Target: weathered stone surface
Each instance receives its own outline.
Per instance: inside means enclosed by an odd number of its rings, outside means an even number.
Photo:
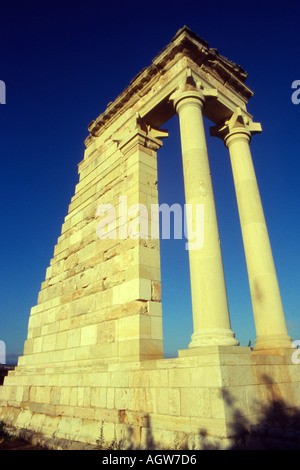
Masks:
[[[172,448],[175,442],[186,440],[192,449],[195,443],[208,445],[214,442],[226,447],[232,445],[232,439],[239,436],[239,425],[249,434],[253,425],[257,426],[264,421],[269,410],[280,403],[286,421],[289,414],[291,421],[299,403],[297,366],[292,364],[290,354],[268,356],[268,365],[260,363],[261,358],[250,351],[239,353],[239,348],[235,348],[235,362],[229,357],[233,355],[232,347],[228,351],[224,348],[207,351],[207,361],[215,366],[205,365],[198,356],[122,364],[112,363],[97,372],[97,365],[66,369],[62,366],[56,370],[38,369],[19,370],[17,375],[9,373],[6,385],[1,388],[1,417],[8,425],[43,433],[42,442],[52,439],[67,439],[95,445],[102,427],[105,442],[112,441],[115,436],[120,440],[126,438],[127,445],[145,446],[150,437],[157,447]],[[239,364],[240,355],[247,356],[249,363]],[[277,383],[273,378],[281,371]],[[291,427],[294,437],[297,430]],[[252,379],[248,379],[249,369]],[[236,421],[239,415],[240,424]]]

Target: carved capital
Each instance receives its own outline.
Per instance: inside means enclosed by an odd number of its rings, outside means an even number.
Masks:
[[[222,139],[226,146],[227,139],[231,136],[240,134],[248,137],[249,141],[253,135],[262,132],[262,128],[260,123],[255,123],[244,113],[240,107],[237,107],[231,118],[220,125],[210,127],[210,135],[217,137]]]
[[[218,93],[217,89],[211,88],[205,88],[202,82],[195,74],[190,68],[187,68],[186,73],[177,88],[169,98],[169,101],[173,102],[173,106],[176,108],[177,104],[184,98],[189,98],[193,97],[198,99],[201,101],[201,105],[203,105],[204,101],[209,98],[218,98]]]
[[[168,131],[166,130],[153,128],[142,119],[139,114],[137,114],[134,123],[130,128],[115,134],[111,137],[112,141],[117,143],[117,146],[122,153],[126,153],[130,149],[137,143],[145,147],[156,151],[162,146],[162,142],[160,139],[168,137]]]

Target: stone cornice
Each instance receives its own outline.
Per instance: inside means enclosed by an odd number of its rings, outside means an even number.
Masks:
[[[212,75],[226,87],[230,88],[247,102],[253,93],[244,83],[247,77],[247,74],[242,67],[230,61],[223,56],[215,48],[209,48],[209,44],[191,31],[188,27],[184,26],[177,33],[171,41],[153,60],[151,65],[145,68],[131,81],[129,86],[118,96],[114,102],[109,103],[106,109],[96,120],[92,121],[88,127],[90,133],[85,142],[87,148],[95,137],[99,136],[102,128],[125,107],[130,100],[132,105],[142,97],[149,90],[149,82],[153,82],[166,72],[174,63],[174,59],[177,54],[180,59],[183,56],[188,57],[192,60],[199,66]]]

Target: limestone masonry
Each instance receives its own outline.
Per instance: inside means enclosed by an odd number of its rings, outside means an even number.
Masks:
[[[122,439],[129,445],[148,447],[154,443],[157,447],[172,448],[175,441],[184,445],[200,447],[203,431],[225,447],[241,433],[241,426],[236,426],[236,410],[243,423],[243,431],[260,422],[265,409],[276,401],[286,413],[294,414],[300,407],[300,368],[292,362],[292,341],[288,334],[266,225],[249,146],[252,136],[262,130],[260,124],[254,122],[245,106],[253,93],[245,84],[247,74],[240,66],[229,61],[185,26],[123,92],[89,127],[84,158],[79,165],[79,180],[35,306],[31,309],[24,351],[15,370],[9,372],[0,391],[0,419],[17,432],[23,429],[54,441],[64,439],[95,445],[101,429],[105,440]],[[204,246],[189,253],[194,332],[188,350],[179,351],[179,358],[163,359],[162,313],[160,286],[160,240],[145,236],[110,238],[97,237],[98,206],[109,203],[118,209],[119,196],[126,196],[128,205],[143,204],[147,209],[158,202],[157,179],[157,153],[168,133],[159,128],[176,113],[179,117],[186,202],[195,214],[197,204],[204,205]],[[244,244],[257,338],[253,350],[240,346],[230,324],[217,219],[203,124],[203,116],[214,123],[210,134],[224,140],[230,158]],[[122,229],[122,215],[117,210],[116,228]]]

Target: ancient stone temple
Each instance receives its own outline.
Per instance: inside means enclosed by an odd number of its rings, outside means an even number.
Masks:
[[[232,439],[259,422],[264,409],[276,401],[288,413],[294,413],[300,405],[298,366],[292,362],[293,344],[288,334],[269,239],[250,151],[250,140],[262,128],[247,111],[246,104],[253,94],[245,84],[247,74],[241,67],[225,58],[185,26],[172,40],[89,127],[84,158],[79,165],[79,179],[36,305],[31,310],[24,352],[15,370],[10,372],[0,390],[0,419],[17,431],[22,429],[55,443],[64,440],[94,444],[101,430],[104,440],[121,439],[131,445],[147,447],[150,441],[159,447],[171,448],[177,441],[191,448],[200,446],[204,434],[221,442],[223,447],[229,446]],[[160,290],[160,251],[158,218],[150,216],[152,207],[158,204],[157,175],[157,153],[167,135],[161,128],[175,113],[179,117],[186,203],[195,217],[199,206],[204,208],[204,238],[201,247],[189,250],[190,275],[194,329],[188,349],[179,351],[178,358],[163,359],[162,310]],[[257,338],[253,349],[241,347],[231,328],[214,198],[203,123],[204,117],[212,122],[210,138],[218,137],[224,141],[231,162],[248,272]]]

